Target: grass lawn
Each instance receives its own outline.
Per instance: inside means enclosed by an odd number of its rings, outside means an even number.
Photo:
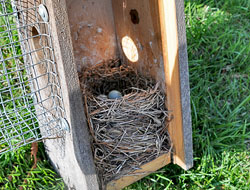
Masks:
[[[190,190],[197,189],[214,189],[219,190],[221,189],[250,190],[250,151],[249,147],[250,133],[250,37],[250,0],[189,0],[185,2],[185,6],[189,61],[192,115],[194,154],[194,167],[188,171],[184,171],[175,165],[168,165],[156,173],[152,174],[136,183],[124,189],[127,190],[137,190],[186,189]],[[33,162],[30,159],[30,146],[25,146],[14,152],[10,152],[0,156],[0,189],[16,189],[22,185],[31,189],[64,189],[64,185],[61,179],[52,170],[46,158],[42,144],[40,144],[38,155],[39,159],[37,169],[30,172]],[[32,175],[28,176],[29,171]],[[27,179],[26,183],[23,182]]]

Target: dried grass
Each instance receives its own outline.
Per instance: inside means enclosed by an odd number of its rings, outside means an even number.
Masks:
[[[88,120],[89,127],[92,137],[92,145],[95,163],[99,174],[104,183],[128,174],[137,169],[142,165],[153,160],[162,154],[170,152],[171,144],[168,133],[166,128],[169,121],[168,112],[165,107],[165,95],[160,91],[159,84],[150,79],[145,77],[137,72],[130,66],[123,64],[118,60],[111,60],[88,69],[84,70],[80,78],[85,102],[85,109]],[[107,93],[114,89],[119,90],[124,96],[119,99],[107,99]]]

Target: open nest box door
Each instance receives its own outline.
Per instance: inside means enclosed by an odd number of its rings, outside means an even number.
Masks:
[[[46,5],[49,14],[55,53],[66,114],[66,119],[70,126],[70,132],[65,136],[64,147],[59,150],[53,140],[45,142],[49,157],[68,186],[77,189],[98,189],[97,177],[92,156],[87,121],[84,110],[84,105],[78,79],[82,70],[107,60],[119,58],[125,63],[133,67],[139,72],[152,78],[160,84],[161,90],[165,93],[166,99],[165,104],[171,119],[166,127],[172,143],[172,148],[170,152],[161,155],[148,163],[143,164],[136,170],[122,177],[113,179],[99,188],[114,189],[121,189],[172,162],[187,170],[193,166],[192,136],[190,106],[190,96],[187,51],[183,0],[176,0],[170,1],[162,0],[66,0],[59,1],[47,1]],[[60,152],[65,152],[59,159]]]

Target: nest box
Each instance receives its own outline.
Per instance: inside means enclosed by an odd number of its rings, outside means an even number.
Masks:
[[[106,190],[121,189],[172,162],[186,170],[193,166],[192,138],[190,108],[190,96],[187,51],[185,28],[184,9],[183,0],[77,0],[61,0],[59,1],[46,1],[45,5],[48,12],[48,22],[50,26],[58,72],[62,93],[63,102],[65,109],[66,119],[69,125],[69,130],[63,140],[45,140],[46,150],[53,164],[69,188],[78,189],[98,189],[98,178],[96,174],[90,146],[89,135],[78,77],[78,73],[84,67],[94,65],[106,60],[119,58],[131,65],[141,72],[153,78],[160,83],[166,95],[166,105],[172,117],[168,129],[173,145],[172,151],[159,157],[152,161],[143,165],[139,169],[128,175],[107,183]]]

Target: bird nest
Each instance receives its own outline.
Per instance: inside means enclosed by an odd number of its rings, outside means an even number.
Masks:
[[[83,91],[85,106],[89,129],[92,137],[92,148],[97,171],[103,184],[126,175],[130,175],[134,171],[140,168],[140,166],[153,160],[161,155],[169,152],[171,148],[171,144],[167,128],[169,120],[168,112],[165,106],[165,95],[160,89],[159,84],[137,72],[134,68],[126,64],[122,64],[119,60],[112,60],[97,65],[90,68],[84,69],[80,77],[81,87]],[[122,97],[115,99],[108,99],[108,93],[113,90],[121,91]]]

